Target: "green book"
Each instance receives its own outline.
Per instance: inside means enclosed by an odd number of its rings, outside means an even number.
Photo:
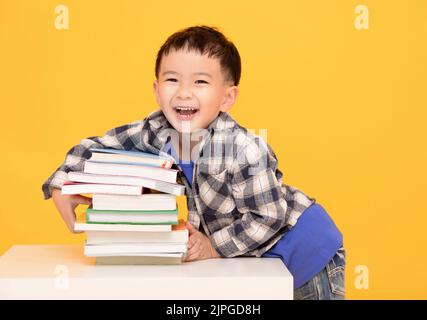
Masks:
[[[86,222],[96,224],[157,224],[178,225],[178,210],[155,210],[151,211],[143,210],[134,211],[112,210],[95,210],[89,207],[86,211]]]

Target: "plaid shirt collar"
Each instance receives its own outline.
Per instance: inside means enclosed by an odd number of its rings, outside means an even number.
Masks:
[[[170,147],[170,137],[169,130],[175,130],[169,122],[165,116],[161,109],[158,109],[147,116],[148,123],[153,133],[157,135],[157,139],[153,141],[154,147],[156,147],[158,152],[161,153],[167,152]],[[206,143],[207,143],[214,132],[218,133],[235,128],[237,124],[233,118],[226,112],[220,112],[219,114],[211,123],[206,129],[206,131],[199,146],[201,151]]]

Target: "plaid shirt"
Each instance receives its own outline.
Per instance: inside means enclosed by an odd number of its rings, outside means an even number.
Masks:
[[[186,186],[189,222],[197,229],[201,229],[210,239],[216,250],[222,257],[249,256],[259,257],[273,246],[296,222],[305,209],[316,201],[296,188],[282,184],[282,174],[278,167],[278,161],[272,149],[259,137],[253,135],[234,121],[228,113],[221,112],[203,133],[201,141],[197,146],[196,154],[193,181],[191,186],[180,170],[179,178]],[[144,119],[110,130],[102,137],[92,137],[84,139],[67,153],[64,163],[54,172],[42,186],[45,199],[50,199],[52,188],[61,188],[69,171],[82,171],[85,160],[91,156],[90,148],[110,148],[126,150],[137,150],[159,154],[166,153],[170,147],[171,135],[176,133],[160,109],[153,112]]]

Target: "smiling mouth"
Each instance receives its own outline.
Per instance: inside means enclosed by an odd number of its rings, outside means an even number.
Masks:
[[[186,106],[177,106],[173,108],[177,114],[178,118],[182,120],[189,120],[193,118],[195,114],[200,110],[197,108]]]

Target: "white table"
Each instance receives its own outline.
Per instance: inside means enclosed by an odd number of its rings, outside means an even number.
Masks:
[[[163,300],[186,299],[206,300],[213,299],[229,300],[234,299],[258,299],[293,299],[293,278],[279,258],[255,258],[249,257],[222,259],[213,259],[184,263],[180,265],[168,265],[110,266],[94,265],[95,259],[83,256],[83,245],[20,245],[11,247],[0,259],[0,299],[159,299]]]

